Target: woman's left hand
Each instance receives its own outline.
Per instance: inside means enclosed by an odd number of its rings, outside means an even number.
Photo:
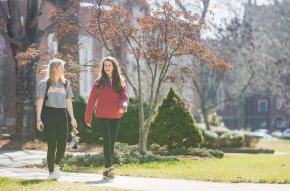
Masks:
[[[124,113],[125,111],[122,107],[119,111],[119,113]]]
[[[77,123],[76,119],[72,119],[71,122],[72,128],[73,126],[73,130],[74,132],[77,128]]]

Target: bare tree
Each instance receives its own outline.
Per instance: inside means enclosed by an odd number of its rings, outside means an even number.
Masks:
[[[234,54],[238,54],[242,46],[244,46],[245,41],[249,42],[250,31],[245,31],[241,32],[241,24],[237,16],[232,20],[230,24],[224,23],[218,25],[212,22],[208,19],[212,30],[218,31],[215,37],[215,40],[203,40],[207,45],[217,52],[231,63],[233,64],[233,70],[226,73],[214,70],[208,70],[206,61],[201,63],[197,60],[193,58],[191,62],[191,66],[192,72],[190,73],[192,77],[192,85],[189,87],[193,90],[193,94],[198,96],[200,111],[207,129],[209,129],[208,114],[212,111],[217,109],[220,105],[234,101],[242,96],[248,88],[254,76],[254,71],[251,60],[247,59],[244,53],[241,54],[247,67],[244,71],[249,72],[241,79],[237,80],[236,75],[240,67],[235,64],[231,58]],[[213,12],[209,8],[210,0],[206,1],[201,1],[200,4],[201,17],[199,19],[200,24],[205,24],[206,17],[208,17]],[[175,2],[186,12],[187,10],[180,0]],[[201,39],[202,32],[200,29],[197,36],[192,36],[195,38]],[[238,81],[240,85],[236,85]],[[227,20],[223,21],[227,23]]]

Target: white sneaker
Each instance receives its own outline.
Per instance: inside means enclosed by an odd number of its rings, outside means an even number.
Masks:
[[[50,180],[57,180],[59,177],[59,175],[54,172],[48,176],[47,179]]]
[[[60,168],[58,166],[54,168],[54,173],[58,180],[59,177],[60,179]]]
[[[54,168],[54,172],[47,177],[48,180],[56,180],[60,178],[60,170],[58,166]]]

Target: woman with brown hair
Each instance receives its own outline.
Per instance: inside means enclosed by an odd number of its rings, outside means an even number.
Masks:
[[[103,172],[103,178],[113,179],[115,177],[114,168],[112,167],[113,163],[114,146],[116,138],[120,124],[120,120],[124,112],[126,112],[128,105],[128,97],[127,88],[124,79],[123,79],[118,61],[112,57],[106,57],[102,62],[102,66],[99,77],[95,81],[91,90],[85,114],[85,124],[91,128],[92,114],[94,109],[95,110],[94,114],[97,120],[97,125],[100,129],[102,133],[104,142],[103,146],[103,150],[105,159],[105,168]]]

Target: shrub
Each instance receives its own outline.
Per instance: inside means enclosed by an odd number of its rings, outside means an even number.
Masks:
[[[247,132],[244,132],[244,139],[245,137],[244,145],[249,147],[252,146],[256,145],[259,141],[259,138],[255,137],[251,135]]]
[[[208,157],[223,158],[224,154],[222,151],[209,149],[201,148],[194,148],[190,147],[192,148],[178,148],[170,150],[160,150],[162,149],[156,150],[152,150],[153,153],[156,154],[164,156],[176,156],[180,155],[191,156]],[[150,149],[154,148],[154,149],[158,148],[156,143],[154,145],[149,147]]]
[[[216,112],[212,112],[214,113],[209,114],[208,119],[210,125],[213,126],[221,126],[223,124],[223,120],[222,116],[218,115]]]
[[[170,149],[174,148],[189,147],[198,146],[202,141],[202,137],[201,133],[196,124],[192,116],[185,106],[184,102],[181,99],[175,92],[172,88],[171,88],[167,96],[163,100],[161,104],[158,108],[153,120],[149,134],[148,139],[148,143],[156,143],[160,145],[167,145]]]
[[[239,147],[243,146],[244,142],[244,135],[240,133],[232,132],[228,132],[230,133],[226,133],[220,136],[219,141],[219,145],[223,147]]]
[[[136,99],[130,98],[129,103],[127,110],[127,111],[122,118],[121,121],[120,127],[117,138],[117,141],[130,144],[131,145],[137,144],[139,140],[139,115],[137,103]],[[148,113],[149,107],[147,103],[144,103],[143,108],[144,106],[144,110],[145,120],[148,115]]]
[[[80,133],[80,142],[91,143],[99,143],[100,141],[101,134],[99,129],[96,124],[96,120],[94,116],[93,115],[92,126],[91,128],[86,127],[86,126],[84,123],[84,116],[86,107],[86,103],[84,99],[80,96],[76,96],[73,103],[74,113],[74,115],[77,121],[78,125],[78,130]],[[70,127],[69,130],[73,129],[72,128],[69,122]]]
[[[221,126],[217,127],[211,126],[211,130],[206,130],[205,128],[201,128],[204,139],[201,145],[203,147],[209,148],[228,147],[252,146],[258,142],[258,139],[256,139],[246,132],[244,131],[232,131],[225,127],[226,126]]]
[[[140,155],[137,151],[137,145],[130,145],[123,143],[121,143],[117,142],[115,146],[114,161],[115,164],[120,164],[118,165],[133,163],[141,163],[157,161],[174,161],[178,160],[177,157],[170,157],[160,156],[153,154],[149,152],[145,155]],[[62,164],[81,167],[100,167],[104,165],[105,164],[103,151],[97,154],[90,154],[80,155],[74,156],[70,154],[66,154],[62,160]],[[46,166],[47,162],[45,158],[42,165]]]
[[[223,126],[218,126],[216,127],[211,127],[211,131],[215,133],[220,137],[222,135],[226,133],[229,133],[230,131],[227,127]]]
[[[202,134],[204,139],[203,140],[202,144],[200,145],[203,147],[213,148],[218,147],[218,141],[219,139],[218,134],[212,131],[208,130],[202,130]]]

